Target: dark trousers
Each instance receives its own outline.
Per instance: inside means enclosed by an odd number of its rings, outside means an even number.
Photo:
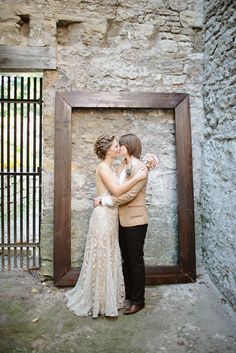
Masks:
[[[130,300],[131,304],[143,305],[145,301],[144,297],[145,287],[145,275],[144,254],[143,250],[144,244],[147,228],[147,224],[143,224],[145,225],[141,225],[130,227],[124,227],[119,224],[119,241],[123,263],[123,271],[125,284],[126,294],[126,299]]]

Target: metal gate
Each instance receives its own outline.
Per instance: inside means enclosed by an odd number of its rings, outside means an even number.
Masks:
[[[39,267],[40,263],[40,231],[41,209],[42,149],[42,77],[36,75],[32,76],[4,76],[0,75],[0,117],[1,121],[0,132],[0,173],[1,181],[0,214],[0,254],[1,258],[0,265],[0,269],[25,268],[32,268]]]

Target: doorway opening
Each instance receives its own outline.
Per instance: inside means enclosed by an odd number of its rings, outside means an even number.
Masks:
[[[40,265],[40,236],[42,205],[42,193],[41,189],[42,179],[42,99],[42,73],[15,73],[8,74],[4,73],[0,74],[0,117],[1,121],[0,130],[0,180],[1,184],[0,201],[0,270],[10,270],[14,268],[38,268]]]

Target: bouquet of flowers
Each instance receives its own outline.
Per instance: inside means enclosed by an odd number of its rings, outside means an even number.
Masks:
[[[160,164],[160,160],[159,159],[156,155],[151,153],[147,153],[143,158],[143,162],[144,162],[148,169],[149,170],[155,169],[158,168],[159,164]]]

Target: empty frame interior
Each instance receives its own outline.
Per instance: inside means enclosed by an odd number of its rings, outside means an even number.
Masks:
[[[132,132],[141,138],[142,144],[142,150],[141,161],[146,153],[154,153],[159,157],[160,163],[157,169],[150,171],[146,192],[146,200],[148,215],[148,226],[144,250],[144,257],[146,266],[177,265],[179,261],[179,251],[177,206],[176,151],[174,109],[149,109],[141,108],[137,109],[113,108],[108,109],[104,108],[97,109],[91,108],[80,108],[72,110],[71,132],[72,136],[71,189],[71,261],[72,267],[81,267],[83,260],[89,222],[93,209],[92,199],[96,193],[95,178],[96,167],[99,162],[93,148],[96,138],[103,134],[115,135],[117,140],[121,134]],[[122,158],[113,161],[114,166],[118,165]]]

